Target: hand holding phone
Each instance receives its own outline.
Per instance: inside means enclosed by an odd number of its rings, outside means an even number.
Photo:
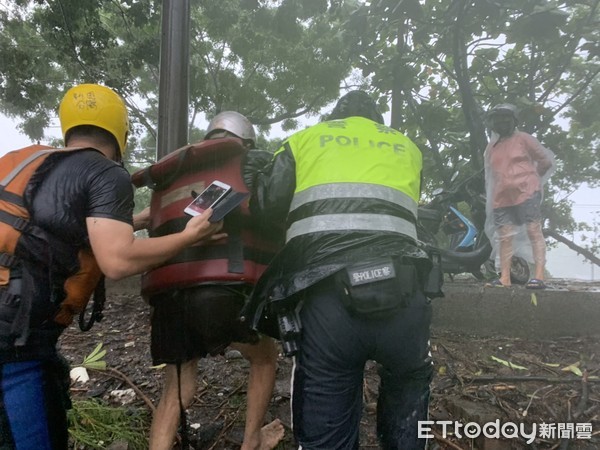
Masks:
[[[207,208],[212,208],[231,191],[231,186],[225,183],[215,180],[184,209],[184,212],[192,216],[196,216],[202,214]]]
[[[213,210],[210,208],[203,213],[199,215],[191,217],[189,221],[187,221],[185,228],[183,232],[191,236],[191,240],[190,245],[199,243],[205,241],[213,241],[222,239],[228,236],[227,234],[222,232],[223,222],[210,222],[210,217],[212,217]]]

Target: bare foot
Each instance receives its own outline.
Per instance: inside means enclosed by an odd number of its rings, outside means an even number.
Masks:
[[[279,419],[275,419],[270,423],[266,425],[261,428],[261,441],[260,450],[271,450],[276,447],[283,438],[285,432],[284,427]]]

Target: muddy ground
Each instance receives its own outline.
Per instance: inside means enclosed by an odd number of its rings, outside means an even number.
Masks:
[[[500,419],[500,425],[509,422],[526,423],[528,432],[532,424],[592,423],[592,430],[587,440],[573,432],[573,439],[561,438],[557,431],[528,445],[523,438],[505,440],[443,436],[441,426],[434,426],[429,448],[433,450],[458,449],[500,450],[505,449],[600,449],[600,439],[600,342],[598,338],[565,338],[553,340],[526,340],[506,338],[486,338],[443,332],[433,329],[432,352],[436,373],[432,386],[430,420],[452,420],[482,424]],[[149,347],[149,307],[130,289],[110,290],[103,321],[84,334],[73,324],[60,339],[63,353],[72,365],[78,365],[101,341],[108,352],[105,359],[109,367],[108,371],[90,371],[91,379],[87,384],[73,383],[71,392],[74,398],[98,398],[116,406],[128,400],[116,398],[111,392],[131,388],[138,392],[128,407],[150,409],[150,404],[157,404],[161,387],[161,369],[152,368]],[[199,381],[200,388],[188,413],[190,440],[194,449],[239,449],[243,433],[245,392],[248,363],[233,353],[223,356],[202,360]],[[276,385],[267,419],[280,418],[286,426],[286,437],[277,449],[293,449],[294,444],[290,428],[289,395],[290,359],[280,357]],[[364,411],[361,426],[361,449],[378,448],[375,429],[375,408],[378,380],[375,363],[367,365],[364,388]]]

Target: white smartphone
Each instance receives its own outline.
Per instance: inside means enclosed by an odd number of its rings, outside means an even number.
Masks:
[[[215,180],[184,209],[184,212],[192,216],[196,216],[202,214],[205,210],[214,206],[231,190],[231,186],[225,183]]]

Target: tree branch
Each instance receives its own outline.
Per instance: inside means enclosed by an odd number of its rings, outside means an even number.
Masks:
[[[579,254],[583,256],[588,260],[596,265],[600,266],[600,258],[596,257],[592,252],[576,244],[572,241],[566,238],[555,231],[550,229],[544,229],[543,232],[545,236],[550,237],[566,245],[571,249],[575,251]]]
[[[463,18],[468,16],[467,12],[468,6],[464,0],[456,0],[451,7],[454,11],[453,43],[452,47],[453,55],[453,63],[462,100],[462,109],[470,135],[469,142],[471,157],[475,168],[479,168],[483,166],[482,155],[482,149],[486,147],[487,141],[484,126],[473,91],[470,80],[469,68],[463,36]]]
[[[555,117],[558,113],[569,105],[574,99],[578,97],[580,93],[584,91],[594,79],[600,72],[600,67],[582,83],[580,83],[579,87],[563,104],[553,111],[553,117]]]
[[[482,376],[464,377],[465,381],[476,383],[483,383],[506,382],[512,383],[515,382],[540,382],[556,384],[569,383],[582,383],[582,377],[552,377],[519,375],[509,376],[500,376],[490,375],[488,376]],[[591,378],[587,377],[586,383],[600,383],[600,378]]]

